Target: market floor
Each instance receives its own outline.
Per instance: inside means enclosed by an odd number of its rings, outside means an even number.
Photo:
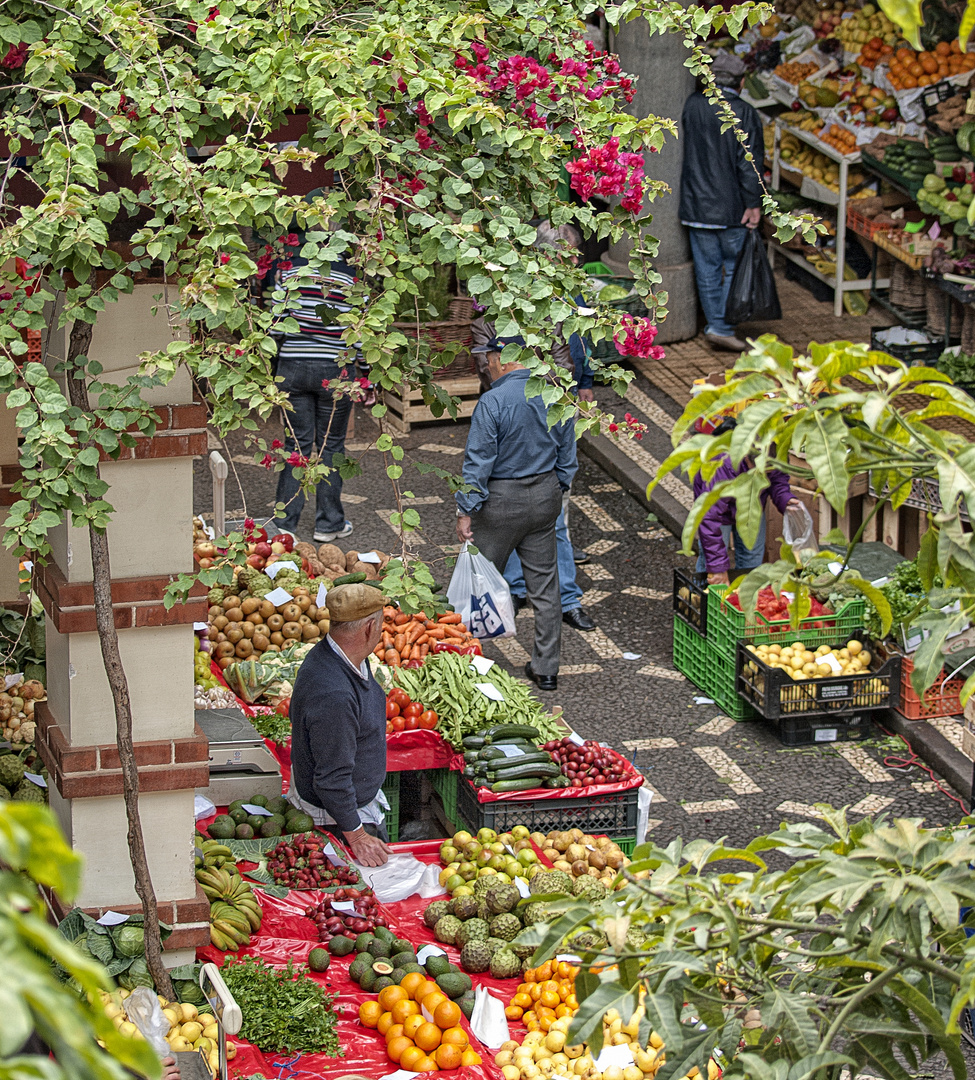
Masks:
[[[897,768],[894,761],[907,747],[878,729],[868,742],[828,744],[789,750],[761,720],[737,723],[720,714],[672,665],[672,568],[690,565],[673,534],[648,520],[643,507],[587,458],[582,457],[573,491],[570,527],[574,544],[588,551],[592,560],[577,570],[586,605],[599,627],[588,634],[565,627],[558,692],[541,695],[547,703],[563,707],[566,721],[583,737],[604,741],[633,758],[653,793],[649,835],[662,845],[677,837],[729,837],[736,845],[778,828],[780,822],[815,820],[817,801],[848,807],[852,818],[882,813],[923,818],[932,826],[959,819],[963,808],[918,767]],[[356,529],[342,547],[399,549],[400,540],[388,521],[397,504],[380,454],[371,448],[379,430],[370,416],[356,409],[356,430],[346,449],[359,458],[364,472],[345,484],[345,510]],[[403,478],[409,504],[420,511],[423,530],[410,541],[414,551],[430,564],[435,577],[446,585],[451,571],[448,559],[456,549],[454,504],[442,479],[408,469]],[[236,437],[224,451],[234,464],[227,495],[228,516],[266,517],[273,507],[275,475],[256,465]],[[408,461],[424,461],[456,473],[460,468],[467,426],[465,422],[418,426],[401,441]],[[533,622],[530,611],[520,613],[516,638],[486,644],[485,653],[520,675],[530,652]],[[205,459],[197,462],[195,512],[210,514],[211,484]],[[298,533],[311,539],[313,513],[307,506]]]

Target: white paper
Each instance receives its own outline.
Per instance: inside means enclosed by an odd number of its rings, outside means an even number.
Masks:
[[[341,911],[347,913],[354,913],[356,909],[354,901],[332,901],[331,905],[334,910]]]
[[[375,552],[368,552],[364,553],[359,553],[358,561],[368,564],[378,565],[382,562],[380,558]]]
[[[321,608],[326,606],[327,589],[323,581],[319,585],[316,597],[316,607]]]
[[[504,697],[500,690],[491,683],[473,683],[474,687],[479,690],[487,697],[492,700],[500,702],[504,702]]]
[[[288,591],[283,588],[279,587],[264,595],[264,598],[268,600],[278,607],[291,602],[294,598]]]
[[[477,1039],[490,1049],[495,1050],[509,1039],[509,1030],[502,1001],[492,995],[485,986],[479,986],[475,992],[475,1003],[470,1022],[471,1030]]]
[[[417,953],[417,963],[423,966],[431,956],[438,955],[446,955],[445,951],[441,948],[432,944],[426,944]]]
[[[27,571],[27,572],[31,572],[33,567],[33,563],[29,560],[25,560],[23,564],[23,569]]]
[[[714,704],[714,700],[710,698],[703,696],[695,695],[694,700],[695,704]]]
[[[623,1045],[604,1046],[599,1055],[594,1062],[594,1067],[599,1071],[605,1071],[613,1066],[623,1069],[635,1063],[631,1047],[628,1043]]]
[[[194,819],[197,821],[210,816],[215,813],[216,809],[215,804],[205,797],[199,794],[195,794],[194,799]]]
[[[428,1023],[433,1023],[434,1019],[433,1015],[421,1001],[421,1014]]]
[[[129,916],[110,910],[105,912],[103,916],[97,920],[97,924],[105,926],[114,926],[122,924],[128,921]]]
[[[485,676],[494,665],[496,661],[484,656],[473,656],[471,659],[471,665],[480,676]]]
[[[4,676],[5,690],[8,690],[23,680],[23,673],[17,673]]]
[[[523,877],[517,876],[512,880],[522,898],[525,898],[531,895],[528,882]]]
[[[834,675],[839,675],[842,671],[842,665],[834,654],[830,653],[821,656],[816,659],[816,664],[825,664],[830,667]]]
[[[415,1080],[417,1074],[413,1072],[401,1069],[384,1075],[383,1080]]]
[[[498,745],[497,747],[503,754],[505,758],[512,758],[526,755],[523,748],[517,746],[505,745]]]
[[[25,772],[24,776],[38,787],[45,788],[48,786],[46,780],[41,775],[28,772]]]
[[[829,572],[835,576],[839,575],[843,568],[843,564],[839,562],[832,562],[827,565]]]
[[[642,654],[638,654],[630,652],[625,652],[621,655],[624,660],[633,661],[641,659]]]
[[[573,731],[569,734],[568,738],[570,742],[578,746],[583,746],[585,741],[583,738]]]
[[[274,581],[279,571],[283,569],[288,568],[298,571],[299,567],[292,561],[287,561],[281,560],[265,566],[263,572]]]
[[[444,891],[439,882],[440,865],[422,863],[410,854],[394,854],[380,867],[358,866],[363,879],[374,891],[380,903],[393,903],[415,895],[425,897],[444,896]]]
[[[205,622],[194,622],[193,626],[194,632],[199,631],[208,630],[209,624]]]
[[[337,853],[330,842],[323,847],[323,854],[332,866],[339,866],[344,865],[344,860]]]
[[[565,962],[573,964],[581,963],[581,958],[574,954],[558,954],[555,959],[559,962]]]
[[[268,816],[273,816],[271,811],[269,811],[266,807],[255,804],[248,804],[246,803],[241,806],[249,815]]]

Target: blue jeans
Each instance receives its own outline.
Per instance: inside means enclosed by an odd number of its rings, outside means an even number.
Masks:
[[[764,515],[760,519],[758,535],[754,546],[750,548],[745,547],[735,525],[721,525],[723,541],[726,547],[732,535],[734,540],[735,570],[739,572],[749,571],[758,567],[763,563],[766,537],[766,521]],[[705,572],[707,568],[703,550],[699,555],[696,567],[697,572]]]
[[[746,228],[741,226],[721,229],[708,229],[690,228],[689,233],[699,299],[706,319],[705,334],[720,336],[734,336],[735,329],[726,322],[725,313],[736,260],[745,239]]]
[[[563,509],[559,514],[556,525],[557,566],[560,586],[561,607],[563,612],[573,610],[580,606],[583,593],[576,581],[576,570]],[[520,560],[517,551],[513,551],[504,568],[503,575],[512,594],[522,598],[526,597],[526,585]]]
[[[339,378],[340,368],[334,361],[280,359],[276,373],[284,378],[279,387],[287,394],[294,410],[286,414],[285,448],[289,453],[297,449],[307,458],[315,457],[324,446],[320,461],[327,466],[333,465],[335,455],[344,455],[346,434],[352,407],[351,399],[346,395],[336,400],[331,391],[322,387],[322,380]],[[315,533],[339,532],[345,524],[345,513],[341,502],[342,480],[336,471],[317,485]],[[295,532],[305,503],[305,497],[291,467],[287,466],[279,475],[275,500],[285,503],[285,517],[278,522],[283,529]],[[294,429],[293,437],[287,423]]]

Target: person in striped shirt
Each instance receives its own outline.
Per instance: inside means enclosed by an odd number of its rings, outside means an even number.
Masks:
[[[287,314],[299,324],[299,333],[282,335],[277,365],[281,388],[288,396],[293,409],[286,416],[285,448],[291,455],[291,463],[279,475],[276,500],[285,504],[285,514],[280,524],[283,529],[296,534],[306,497],[292,469],[320,455],[322,463],[331,467],[336,457],[345,455],[345,442],[353,401],[348,392],[336,394],[333,383],[352,379],[361,356],[358,346],[349,347],[343,339],[343,326],[327,320],[351,309],[346,297],[355,280],[352,268],[342,260],[333,262],[327,275],[307,276],[307,260],[296,256],[273,267],[274,285],[279,288],[292,279],[301,282],[290,297]],[[341,499],[342,481],[337,469],[317,484],[314,541],[324,543],[350,535],[354,526],[346,518]],[[320,310],[323,305],[328,309],[323,320]]]

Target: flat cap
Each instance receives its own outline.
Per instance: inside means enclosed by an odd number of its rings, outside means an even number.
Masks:
[[[747,69],[745,63],[737,56],[733,54],[724,52],[720,52],[714,58],[712,62],[711,69],[713,74],[725,74],[735,77],[742,76]]]
[[[351,622],[365,618],[384,607],[386,599],[381,590],[363,583],[337,585],[327,592],[326,603],[330,622]]]

